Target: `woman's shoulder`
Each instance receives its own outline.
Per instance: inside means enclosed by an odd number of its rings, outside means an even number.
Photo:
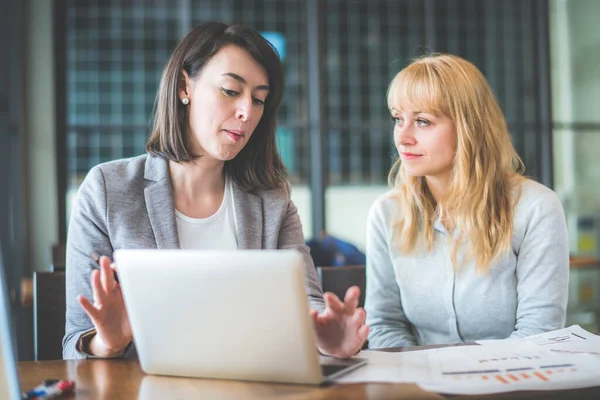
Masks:
[[[124,158],[110,161],[99,164],[92,168],[92,170],[97,169],[106,177],[117,177],[124,178],[137,176],[141,174],[143,176],[149,155],[146,154],[138,156],[129,158]]]
[[[240,185],[234,181],[233,184],[236,189],[234,192],[235,197],[240,201],[240,207],[244,207],[244,203],[259,201],[262,205],[264,212],[268,214],[274,213],[278,214],[283,210],[288,208],[292,199],[291,193],[292,189],[290,184],[288,181],[284,181],[281,186],[273,188],[250,188]]]
[[[289,200],[291,196],[292,189],[291,185],[288,181],[284,181],[279,187],[271,188],[246,188],[242,186],[238,186],[243,190],[255,195],[261,198],[266,199]]]
[[[382,194],[378,197],[375,200],[372,204],[369,213],[369,219],[372,220],[378,217],[388,221],[394,220],[398,216],[399,210],[399,200],[398,198],[399,194],[397,190],[393,189]]]
[[[517,216],[526,217],[531,216],[533,212],[550,212],[554,211],[563,213],[562,205],[556,193],[551,189],[540,183],[528,178],[523,178],[515,187],[514,193],[518,197],[515,206]]]
[[[146,163],[149,157],[145,155],[134,157],[115,160],[99,164],[90,169],[82,185],[82,189],[89,187],[94,188],[101,185],[105,190],[109,187],[113,188],[117,188],[121,187],[130,189],[138,183],[143,183],[146,167]]]

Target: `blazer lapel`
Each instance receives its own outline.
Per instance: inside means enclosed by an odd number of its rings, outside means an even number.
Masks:
[[[179,240],[177,231],[170,178],[168,171],[168,164],[166,160],[155,156],[148,155],[145,168],[145,179],[149,181],[147,186],[144,191],[146,206],[158,249],[176,249],[180,248]]]
[[[238,249],[263,249],[263,206],[261,198],[238,187],[234,181],[233,186],[233,193],[236,218],[238,226]]]

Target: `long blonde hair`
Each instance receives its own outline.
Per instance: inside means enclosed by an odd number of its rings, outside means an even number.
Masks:
[[[455,268],[460,267],[457,256],[461,244],[466,241],[470,247],[460,262],[474,261],[478,272],[487,273],[491,265],[510,250],[513,231],[514,205],[517,198],[513,189],[522,178],[523,164],[512,144],[504,116],[485,77],[473,64],[457,56],[438,54],[418,59],[397,74],[390,84],[388,91],[388,104],[389,108],[419,110],[436,115],[443,114],[453,121],[457,139],[451,182],[448,190],[437,203],[429,191],[424,177],[408,176],[399,158],[390,171],[389,181],[396,188],[394,197],[400,205],[400,217],[392,225],[397,234],[397,243],[404,254],[413,254],[418,250],[432,250],[434,236],[434,222],[438,217],[450,231],[457,230],[460,234],[453,239],[452,262]]]

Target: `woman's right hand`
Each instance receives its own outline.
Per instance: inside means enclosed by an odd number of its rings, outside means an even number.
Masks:
[[[133,338],[131,329],[121,290],[120,286],[115,280],[112,266],[108,257],[102,256],[99,261],[100,269],[93,271],[91,283],[94,303],[82,295],[78,295],[78,301],[91,320],[96,330],[96,334],[91,340],[89,349],[93,355],[104,357],[113,357],[122,354]]]

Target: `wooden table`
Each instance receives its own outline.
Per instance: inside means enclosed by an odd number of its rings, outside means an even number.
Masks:
[[[550,392],[545,391],[529,392],[513,392],[490,396],[445,396],[424,391],[414,384],[355,384],[333,385],[324,387],[202,379],[176,378],[145,375],[141,369],[138,360],[55,360],[57,361],[19,362],[18,369],[22,389],[32,388],[44,380],[53,378],[74,380],[77,388],[75,394],[64,398],[69,399],[91,399],[106,400],[129,399],[148,400],[179,399],[183,400],[194,399],[311,399],[323,400],[332,399],[442,399],[446,398],[461,399],[578,399],[600,399],[600,385],[592,388]],[[390,349],[392,351],[412,351],[436,346],[419,346],[420,347]]]

